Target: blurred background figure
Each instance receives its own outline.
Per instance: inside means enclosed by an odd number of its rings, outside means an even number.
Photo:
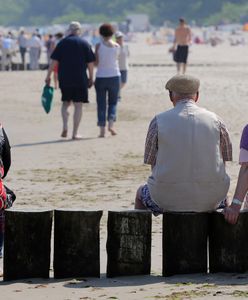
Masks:
[[[21,30],[17,40],[19,47],[20,54],[21,58],[21,62],[25,71],[26,68],[26,60],[25,58],[27,50],[27,44],[28,40],[24,30]]]
[[[39,60],[42,47],[42,42],[41,40],[36,33],[33,33],[32,37],[31,38],[28,42],[29,51],[30,59],[30,70],[38,70],[39,68]]]
[[[115,33],[116,41],[119,45],[120,47],[119,60],[118,58],[121,77],[121,84],[120,88],[123,88],[127,82],[128,70],[128,57],[130,54],[129,50],[128,45],[124,45],[124,37],[122,32],[119,31]]]
[[[11,32],[10,32],[5,36],[3,37],[2,42],[1,48],[2,52],[2,57],[1,64],[2,70],[6,70],[6,69],[10,71],[11,69],[12,61],[12,57],[14,49],[14,40],[13,40]]]
[[[53,74],[54,84],[54,88],[57,89],[58,87],[58,64],[54,66]],[[55,34],[54,45],[54,49],[55,49],[57,45],[63,38],[63,33],[59,32]]]
[[[45,43],[46,50],[47,54],[47,64],[50,65],[50,61],[51,61],[50,57],[55,47],[55,42],[54,38],[52,34],[49,34],[48,38]]]

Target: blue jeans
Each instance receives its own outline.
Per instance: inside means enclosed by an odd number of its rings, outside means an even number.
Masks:
[[[120,86],[120,78],[121,77],[117,76],[116,77],[100,78],[96,78],[95,83],[97,106],[98,123],[97,124],[98,126],[105,127],[106,123],[106,113],[107,115],[107,120],[110,121],[116,121],[116,111],[117,107],[118,97]],[[107,106],[108,103],[108,108]]]

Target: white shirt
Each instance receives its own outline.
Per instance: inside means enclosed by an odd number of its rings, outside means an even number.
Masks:
[[[104,78],[120,76],[120,72],[118,63],[118,59],[120,48],[118,44],[114,47],[109,47],[105,45],[105,44],[101,42],[98,49],[98,66],[97,68],[96,77],[100,78]]]

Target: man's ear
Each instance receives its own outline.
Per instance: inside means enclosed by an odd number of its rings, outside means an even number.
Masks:
[[[169,91],[169,97],[171,102],[173,102],[172,95],[172,91]]]

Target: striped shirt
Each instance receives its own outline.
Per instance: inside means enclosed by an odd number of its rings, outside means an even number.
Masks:
[[[146,139],[145,146],[144,159],[144,163],[153,166],[155,166],[158,149],[158,129],[157,120],[155,116],[150,123]],[[223,161],[232,161],[232,145],[227,128],[226,127],[222,120],[218,116],[220,135],[220,147],[222,155]]]

